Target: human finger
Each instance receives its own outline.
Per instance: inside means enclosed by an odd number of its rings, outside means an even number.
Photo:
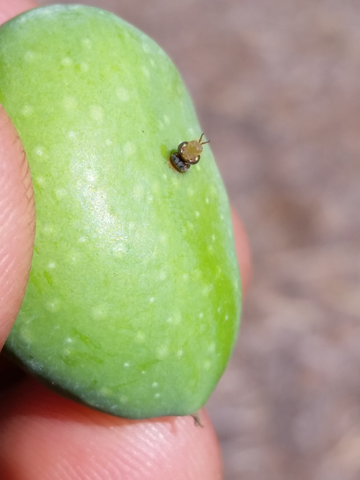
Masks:
[[[25,11],[38,6],[36,2],[32,0],[10,0],[8,1],[2,1],[0,4],[0,24],[21,13]]]
[[[10,119],[1,105],[0,107],[0,350],[8,334],[19,310],[26,286],[31,262],[35,230],[35,209],[33,192],[29,168],[25,153],[17,133]]]

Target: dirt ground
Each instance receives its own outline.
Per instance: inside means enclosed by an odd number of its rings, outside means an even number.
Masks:
[[[360,240],[360,179],[360,3],[356,0],[184,0],[177,2],[162,0],[98,0],[90,3],[115,12],[152,36],[172,57],[179,68],[193,96],[202,124],[217,159],[232,202],[241,214],[249,233],[253,250],[254,270],[251,291],[245,303],[240,337],[230,365],[208,405],[222,445],[226,480],[358,480],[360,476]]]

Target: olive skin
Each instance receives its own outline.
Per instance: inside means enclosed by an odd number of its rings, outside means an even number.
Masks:
[[[241,300],[240,280],[236,258],[227,195],[210,149],[203,152],[201,161],[182,176],[169,165],[170,150],[183,139],[195,137],[201,130],[190,98],[178,72],[164,52],[147,36],[111,13],[91,7],[57,5],[31,10],[0,26],[0,100],[16,126],[29,160],[35,193],[37,228],[31,273],[24,301],[5,347],[6,353],[46,384],[65,395],[96,409],[115,415],[131,418],[146,418],[164,415],[186,415],[196,412],[205,403],[226,367],[237,337]]]

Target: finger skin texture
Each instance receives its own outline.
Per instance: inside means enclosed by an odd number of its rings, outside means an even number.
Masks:
[[[4,479],[9,480],[71,480],[75,479],[140,480],[166,479],[177,480],[221,480],[221,461],[216,437],[206,413],[202,410],[201,417],[205,428],[195,427],[192,417],[167,417],[138,421],[131,421],[110,416],[95,411],[58,396],[33,380],[29,379],[6,392],[7,401],[0,400],[0,470]]]
[[[239,216],[233,207],[231,209],[231,214],[234,234],[235,246],[236,252],[238,260],[240,273],[241,277],[243,295],[247,295],[246,294],[248,290],[251,276],[251,251],[249,241],[243,224]]]
[[[0,24],[17,15],[27,10],[34,8],[38,6],[35,1],[30,0],[26,0],[8,1],[1,0],[0,7]]]
[[[30,173],[24,150],[16,131],[4,109],[0,105],[0,349],[10,330],[20,306],[26,287],[31,261],[35,230],[35,206]]]

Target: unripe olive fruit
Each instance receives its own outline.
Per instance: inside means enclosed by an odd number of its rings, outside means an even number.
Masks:
[[[16,126],[30,163],[35,194],[37,222],[35,247],[29,283],[20,312],[6,344],[6,352],[49,386],[78,401],[111,414],[132,418],[192,414],[204,404],[224,371],[235,342],[240,314],[240,282],[226,192],[208,144],[204,144],[200,162],[182,173],[173,168],[169,158],[181,142],[199,139],[202,132],[187,91],[176,69],[165,53],[147,36],[114,15],[96,8],[81,6],[50,6],[26,12],[0,27],[0,100]]]

